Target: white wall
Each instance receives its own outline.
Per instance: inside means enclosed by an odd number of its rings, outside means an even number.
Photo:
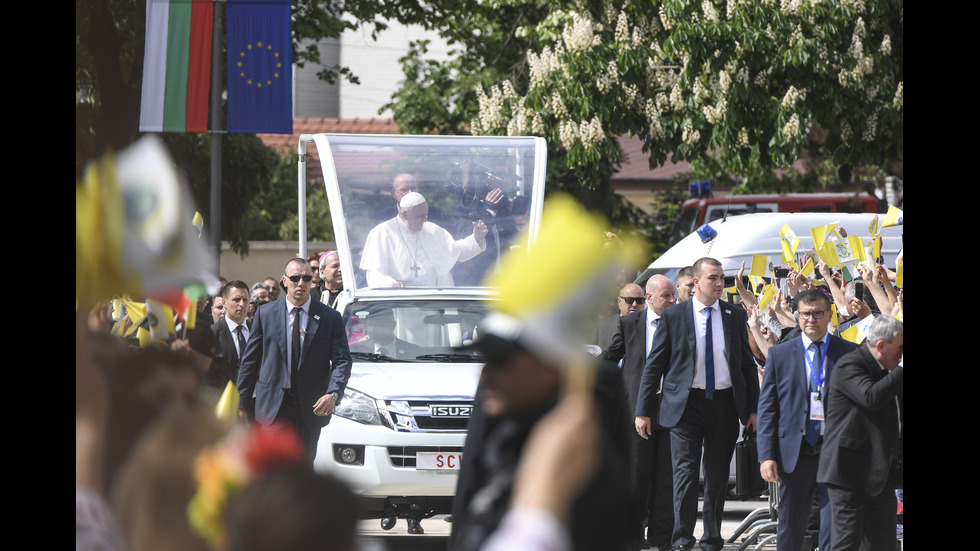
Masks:
[[[389,28],[380,33],[377,41],[371,40],[370,31],[366,29],[347,31],[341,36],[340,65],[350,67],[360,80],[360,85],[355,85],[343,80],[340,85],[339,117],[346,118],[392,117],[390,110],[378,114],[380,107],[389,102],[392,94],[404,79],[399,59],[407,53],[411,41],[427,38],[431,40],[428,57],[435,59],[444,59],[448,57],[448,46],[438,35],[416,26],[409,27],[391,22]]]

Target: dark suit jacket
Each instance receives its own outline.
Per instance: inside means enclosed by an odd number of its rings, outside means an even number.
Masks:
[[[901,487],[900,471],[896,467],[902,453],[902,442],[899,431],[899,411],[896,405],[902,406],[904,369],[900,367],[889,372],[880,367],[867,346],[863,345],[838,360],[829,384],[826,408],[826,426],[817,481],[835,485],[870,496],[876,496],[889,487]]]
[[[217,353],[211,364],[205,382],[210,386],[223,389],[229,381],[237,384],[240,360],[234,341],[236,337],[229,328],[226,320],[222,317],[210,327],[217,341]]]
[[[694,325],[693,304],[700,304],[692,299],[665,309],[654,337],[650,354],[642,376],[635,415],[650,417],[656,423],[667,428],[673,428],[680,419],[685,409],[695,373],[696,345],[696,329]],[[739,418],[743,425],[747,423],[751,414],[757,411],[759,392],[757,371],[748,342],[745,311],[727,302],[719,300],[725,343],[725,351],[730,370],[735,407]],[[658,409],[656,393],[663,376],[663,384]]]
[[[559,398],[557,393],[529,412],[516,416],[487,416],[483,409],[483,391],[478,387],[468,429],[452,512],[453,520],[448,549],[452,551],[478,551],[510,507],[513,480],[525,442],[535,423],[552,408]],[[599,462],[592,478],[581,490],[570,506],[569,533],[574,551],[618,551],[627,549],[627,537],[630,532],[630,512],[633,507],[630,488],[630,458],[631,434],[629,414],[624,405],[622,383],[616,366],[606,362],[598,367],[594,388],[600,447]]]
[[[254,412],[256,421],[266,425],[273,423],[281,405],[288,376],[287,351],[288,344],[287,325],[287,306],[292,306],[285,297],[261,306],[254,315],[251,332],[241,364],[238,380],[242,408]],[[317,400],[327,393],[337,391],[342,397],[351,372],[351,358],[342,319],[338,312],[319,302],[311,300],[307,328],[301,351],[297,379],[300,408],[308,427],[322,427],[329,422],[330,416],[320,417],[313,414],[313,407]]]
[[[620,317],[621,317],[617,312],[608,316],[596,319],[596,339],[594,344],[598,345],[603,350],[607,349],[610,345],[614,336],[618,330]]]
[[[608,345],[600,356],[613,362],[618,362],[622,359],[622,376],[626,392],[628,412],[636,412],[637,398],[639,393],[641,379],[647,358],[646,351],[646,331],[647,309],[621,316],[617,316],[618,320],[615,331]]]
[[[759,396],[757,444],[760,463],[767,460],[775,460],[783,472],[792,473],[796,466],[808,418],[809,402],[809,389],[802,337],[798,337],[772,347],[768,352],[765,373]],[[857,345],[831,335],[826,351],[824,388],[826,388],[836,363],[844,355],[856,349]],[[821,395],[826,405],[826,392]]]

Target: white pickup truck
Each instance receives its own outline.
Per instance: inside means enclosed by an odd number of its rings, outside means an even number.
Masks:
[[[420,533],[419,519],[450,512],[470,413],[483,361],[478,352],[457,350],[479,334],[479,324],[494,293],[480,284],[485,274],[496,268],[500,254],[513,247],[526,247],[533,241],[540,220],[547,150],[543,138],[317,135],[300,137],[300,197],[305,199],[307,144],[314,143],[322,166],[345,288],[334,305],[344,319],[354,362],[347,389],[329,425],[322,430],[314,466],[318,471],[332,473],[349,483],[362,498],[366,518],[380,518],[382,528],[391,529],[399,517],[409,520],[409,532]],[[489,227],[485,251],[471,260],[454,266],[455,286],[369,288],[358,261],[368,232],[380,222],[394,217],[393,181],[408,173],[429,205],[429,221],[444,227],[457,239],[472,232],[472,221],[481,220]],[[300,202],[300,253],[305,256],[305,204]]]

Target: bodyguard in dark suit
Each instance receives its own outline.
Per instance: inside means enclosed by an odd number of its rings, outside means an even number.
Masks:
[[[333,410],[342,397],[350,375],[351,359],[341,315],[322,303],[311,299],[310,292],[312,273],[309,263],[303,258],[294,258],[288,262],[281,282],[286,290],[286,297],[259,307],[254,317],[251,334],[242,361],[238,381],[243,417],[253,410],[255,419],[265,431],[280,431],[283,424],[292,426],[298,433],[306,448],[310,465],[315,457],[320,429],[329,422]]]
[[[815,490],[820,504],[820,522],[819,549],[831,550],[831,511],[826,486],[816,482],[822,439],[825,387],[838,359],[858,346],[829,334],[828,329],[831,319],[830,302],[820,290],[807,290],[797,296],[800,335],[769,349],[759,398],[757,443],[762,477],[769,482],[779,481],[778,527],[776,542],[778,551],[797,551],[801,549]]]
[[[246,322],[250,290],[247,284],[240,280],[234,280],[227,283],[220,293],[224,301],[225,315],[214,323],[211,327],[218,343],[218,353],[211,363],[205,382],[209,386],[223,390],[229,381],[237,383],[241,355],[244,351],[250,332]]]
[[[669,433],[658,425],[650,438],[642,438],[632,430],[634,442],[632,458],[634,497],[634,547],[643,539],[643,524],[649,528],[645,538],[653,546],[664,549],[670,547],[673,524],[672,471]],[[663,312],[675,302],[673,283],[665,276],[657,274],[647,279],[645,296],[647,308],[626,314],[619,318],[616,331],[602,354],[603,358],[616,362],[622,361],[622,375],[627,395],[628,411],[635,411],[643,371],[656,329],[660,322]]]
[[[695,295],[692,299],[665,311],[654,337],[650,354],[642,376],[636,411],[635,426],[640,437],[649,438],[656,423],[670,430],[674,491],[674,525],[672,545],[674,549],[691,549],[695,543],[693,534],[697,518],[699,469],[704,449],[704,533],[700,541],[702,551],[722,551],[724,540],[720,534],[730,464],[741,423],[755,427],[759,392],[757,372],[748,343],[745,311],[719,299],[724,291],[724,272],[719,261],[704,257],[694,264]],[[663,388],[657,406],[657,388]]]
[[[902,356],[904,339],[903,324],[891,316],[879,316],[872,322],[864,345],[839,359],[830,378],[827,400],[826,428],[817,481],[827,484],[833,518],[833,551],[890,550],[895,548],[896,504],[894,489],[903,487],[903,368],[898,366]]]

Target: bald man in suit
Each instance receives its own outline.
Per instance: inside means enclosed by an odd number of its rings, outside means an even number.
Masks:
[[[335,407],[342,399],[351,371],[351,357],[342,319],[338,312],[318,301],[313,301],[310,292],[312,271],[307,259],[295,258],[287,262],[281,282],[286,291],[285,297],[261,306],[256,312],[238,376],[242,418],[252,414],[263,430],[274,432],[288,425],[297,431],[305,447],[310,466],[316,454],[320,429],[328,423]]]

